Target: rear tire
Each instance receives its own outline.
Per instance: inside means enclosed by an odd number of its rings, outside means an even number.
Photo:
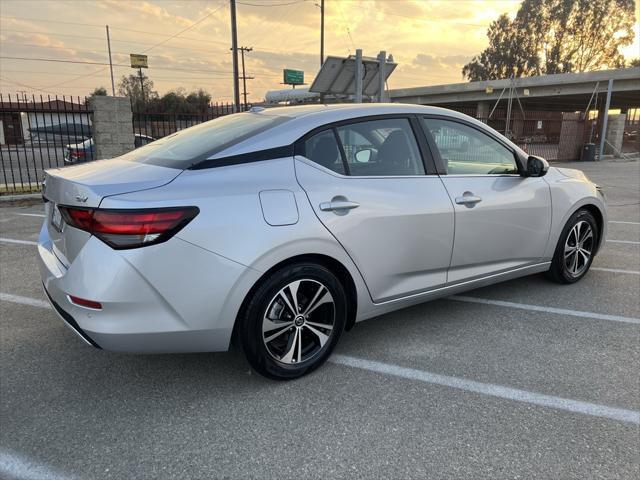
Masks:
[[[558,241],[550,269],[547,273],[548,277],[557,283],[569,284],[577,282],[586,275],[594,258],[598,244],[600,234],[597,223],[593,215],[587,209],[581,209],[574,213],[565,226]]]
[[[345,290],[334,274],[322,265],[305,262],[286,266],[270,275],[263,281],[244,308],[239,318],[238,339],[248,361],[254,370],[264,376],[274,379],[293,379],[309,373],[326,361],[339,339],[346,324],[347,300]]]

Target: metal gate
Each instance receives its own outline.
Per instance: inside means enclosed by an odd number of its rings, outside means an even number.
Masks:
[[[38,191],[46,169],[65,165],[65,151],[67,146],[82,143],[91,137],[90,111],[86,99],[78,97],[24,96],[0,94],[0,158],[2,165],[2,176],[0,180],[0,194]]]

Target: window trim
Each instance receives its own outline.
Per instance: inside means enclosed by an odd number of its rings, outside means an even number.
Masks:
[[[523,160],[517,151],[503,140],[491,132],[489,132],[466,120],[445,115],[433,114],[419,114],[418,122],[426,140],[437,167],[438,174],[442,176],[453,177],[510,177],[523,176],[525,170],[523,164]],[[444,120],[464,125],[477,131],[495,141],[512,153],[518,173],[514,174],[448,174],[438,147],[433,136],[422,119],[429,119]]]
[[[305,152],[305,142],[310,138],[326,130],[333,130],[337,140],[344,163],[348,164],[342,143],[337,132],[337,128],[347,125],[379,120],[399,119],[403,119],[407,120],[414,137],[425,172],[424,174],[414,175],[389,175],[383,176],[351,175],[347,165],[345,171],[350,173],[344,175],[337,172],[332,172],[341,177],[346,178],[365,178],[369,179],[378,178],[419,178],[430,176],[438,175],[435,162],[429,148],[424,139],[421,138],[422,128],[420,120],[420,114],[394,114],[383,114],[364,116],[331,122],[315,128],[306,133],[294,142],[294,155],[298,155],[308,159]]]
[[[347,159],[347,156],[345,151],[344,146],[340,138],[336,127],[332,127],[331,130],[333,134],[338,147],[343,165],[344,171],[345,172],[344,176],[351,176],[350,169]]]

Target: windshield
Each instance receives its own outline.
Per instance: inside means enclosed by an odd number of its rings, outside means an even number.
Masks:
[[[155,141],[122,156],[120,159],[161,166],[186,169],[219,152],[252,136],[274,127],[290,119],[290,117],[249,113],[239,113],[218,118],[183,130]]]

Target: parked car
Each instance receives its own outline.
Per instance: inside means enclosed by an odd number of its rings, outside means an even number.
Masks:
[[[86,162],[95,159],[95,147],[93,138],[88,138],[82,142],[66,145],[64,151],[64,162],[68,164]],[[138,148],[156,140],[149,136],[135,133],[134,136],[134,148]]]
[[[295,378],[324,363],[343,333],[359,321],[428,300],[543,271],[560,284],[576,282],[586,274],[606,234],[607,216],[602,191],[580,171],[550,167],[544,159],[529,155],[486,125],[461,113],[438,108],[397,104],[284,107],[234,114],[189,128],[112,160],[47,171],[44,188],[47,215],[39,237],[39,263],[45,291],[60,317],[89,345],[120,352],[170,352],[225,351],[234,338],[255,370],[272,378]],[[456,135],[456,143],[438,140]]]

